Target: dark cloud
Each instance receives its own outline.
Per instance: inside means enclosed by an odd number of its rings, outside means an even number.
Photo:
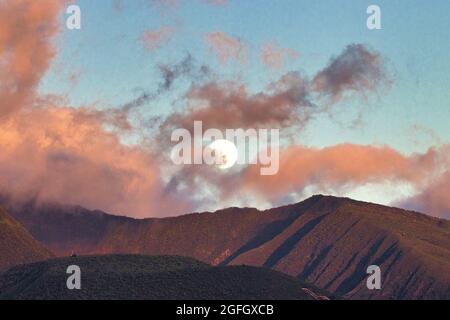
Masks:
[[[166,119],[162,126],[167,129],[180,128],[192,129],[194,121],[202,121],[205,128],[254,128],[271,127],[276,128],[285,127],[305,121],[302,117],[307,117],[310,111],[302,112],[301,108],[309,108],[313,106],[308,97],[307,82],[297,73],[292,73],[284,76],[279,80],[268,87],[266,91],[251,95],[244,86],[231,82],[222,83],[212,82],[199,86],[193,86],[187,94],[187,108],[179,112],[175,112]]]
[[[234,81],[224,82],[214,81],[200,85],[193,85],[186,96],[186,107],[181,111],[177,111],[168,116],[161,128],[166,129],[182,128],[191,129],[194,121],[202,121],[205,128],[278,128],[293,127],[302,128],[316,113],[326,111],[348,93],[353,93],[364,96],[376,90],[388,80],[386,76],[380,55],[362,44],[351,44],[340,55],[332,59],[327,67],[321,71],[310,81],[299,72],[289,72],[260,92],[251,94],[245,85]],[[168,69],[163,69],[166,81],[164,88],[170,87],[173,82],[173,77],[179,73],[186,73],[186,66],[182,64]],[[331,103],[322,103],[321,97],[327,97],[331,99]]]
[[[381,84],[387,80],[381,57],[378,53],[371,50],[367,47],[361,44],[351,44],[338,56],[334,58],[330,61],[328,66],[318,73],[314,78],[312,82],[312,87],[319,95],[331,98],[334,102],[338,100],[347,92],[355,92],[363,95],[369,92],[376,90]]]

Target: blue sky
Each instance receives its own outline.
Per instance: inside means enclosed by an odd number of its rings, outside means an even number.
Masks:
[[[311,77],[326,65],[330,58],[339,54],[350,43],[367,44],[382,55],[393,80],[391,88],[381,90],[367,102],[359,100],[342,102],[334,109],[333,120],[325,115],[313,120],[298,138],[302,144],[320,147],[346,142],[362,144],[387,144],[405,153],[420,152],[432,145],[448,142],[450,135],[450,2],[443,0],[428,1],[414,0],[380,1],[343,1],[321,0],[313,1],[285,0],[247,1],[231,0],[224,6],[211,5],[202,0],[182,1],[175,7],[162,7],[143,0],[123,1],[123,10],[117,10],[113,1],[98,1],[78,0],[82,13],[82,30],[64,30],[58,40],[58,56],[40,87],[40,92],[64,94],[73,105],[94,104],[100,108],[119,106],[134,98],[140,90],[150,90],[156,87],[159,77],[156,66],[161,63],[175,63],[189,52],[196,60],[208,65],[225,79],[238,78],[255,91],[263,89],[265,85],[287,71],[300,70]],[[204,34],[218,30],[239,38],[249,46],[248,64],[243,65],[231,62],[223,67],[204,44]],[[299,53],[299,59],[287,62],[282,70],[276,72],[268,71],[259,61],[260,46],[267,41],[274,42],[280,47],[293,49]],[[147,51],[139,39],[143,32],[160,28],[166,25],[174,30],[174,37],[159,50]],[[369,31],[366,27],[366,7],[371,4],[378,4],[382,11],[382,30]],[[170,110],[170,99],[143,107],[147,114],[167,114]],[[350,126],[357,116],[358,110],[363,110],[362,123],[357,127]],[[70,74],[79,75],[74,83],[66,81]]]

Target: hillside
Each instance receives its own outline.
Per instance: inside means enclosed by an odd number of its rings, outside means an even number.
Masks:
[[[175,300],[184,299],[195,300],[242,299],[246,300],[259,299],[275,300],[280,299],[310,300],[314,297],[309,293],[313,288],[305,287],[303,283],[297,279],[269,269],[240,266],[232,267],[213,267],[190,258],[161,256],[157,257],[130,255],[116,255],[112,256],[99,256],[68,258],[57,259],[13,268],[0,277],[0,299],[68,299],[82,300],[86,299],[141,300]],[[78,265],[81,270],[81,290],[68,290],[66,286],[67,275],[66,270],[69,265]]]
[[[14,211],[16,218],[23,222],[35,237],[59,255],[69,255],[74,249],[78,254],[135,253],[155,255],[185,255],[216,265],[246,264],[271,268],[293,276],[339,295],[356,299],[450,299],[450,222],[409,211],[342,198],[315,196],[297,204],[263,211],[247,208],[231,208],[212,213],[201,213],[172,218],[138,220],[112,216],[99,212],[93,212],[77,207],[48,206],[36,207],[30,204]],[[370,291],[365,287],[366,268],[374,263],[382,268],[382,291]]]
[[[15,265],[28,263],[46,259],[52,256],[52,254],[40,244],[16,221],[11,217],[0,207],[0,272],[4,271],[10,267]]]

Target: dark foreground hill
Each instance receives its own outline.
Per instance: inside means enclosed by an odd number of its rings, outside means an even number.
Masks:
[[[133,255],[117,255],[113,256],[96,256],[58,259],[16,267],[0,276],[0,299],[121,299],[131,299],[135,300],[144,299],[170,300],[187,299],[215,300],[220,299],[265,299],[274,300],[281,299],[310,300],[315,298],[314,288],[309,288],[296,278],[268,269],[242,266],[228,267],[213,267],[190,258],[162,256],[156,257]],[[69,265],[78,265],[81,270],[81,290],[69,290],[66,285],[67,277],[66,270]]]
[[[0,272],[1,272],[15,265],[29,263],[41,260],[44,260],[52,256],[51,253],[35,240],[33,238],[29,233],[29,232],[10,216],[0,207]]]
[[[227,265],[242,264],[268,267],[293,276],[338,295],[356,299],[450,299],[450,222],[409,211],[342,198],[316,196],[297,204],[263,211],[249,208],[231,208],[212,213],[191,214],[174,218],[137,220],[90,211],[77,207],[47,206],[37,207],[31,204],[14,209],[15,217],[26,225],[33,236],[59,255],[68,255],[74,250],[81,254],[135,253],[154,255],[184,255],[215,265]],[[366,288],[367,268],[370,264],[380,266],[382,273],[382,290],[371,291]]]

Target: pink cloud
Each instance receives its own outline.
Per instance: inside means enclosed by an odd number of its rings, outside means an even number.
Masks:
[[[0,114],[2,122],[0,128],[0,192],[19,200],[34,198],[40,201],[72,204],[138,217],[170,215],[188,211],[184,201],[175,201],[165,193],[157,161],[151,151],[143,147],[122,144],[120,135],[105,129],[106,124],[116,127],[120,130],[129,128],[126,110],[114,110],[98,111],[91,108],[73,108],[63,105],[60,100],[38,96],[35,88],[48,68],[56,50],[53,46],[53,39],[58,30],[59,14],[62,8],[59,1],[45,0],[0,1],[0,44],[1,60]]]
[[[285,64],[286,60],[293,60],[298,59],[299,55],[295,50],[287,48],[281,48],[271,42],[267,42],[262,45],[261,52],[261,60],[264,65],[272,70],[276,71],[282,69]]]
[[[228,35],[223,32],[211,32],[206,35],[205,38],[207,44],[210,50],[216,55],[219,60],[220,64],[226,64],[230,61],[234,60],[242,63],[246,61],[247,55],[247,49],[245,44],[238,38],[233,37]]]
[[[50,0],[34,1],[19,0],[15,1],[0,1],[0,8],[0,120],[21,108],[27,102],[31,101],[36,88],[42,76],[48,68],[51,60],[56,52],[50,41],[58,30],[58,21],[54,18],[61,8],[63,2]]]
[[[357,187],[370,183],[381,183],[403,182],[423,191],[416,196],[402,202],[401,206],[420,210],[425,213],[440,216],[449,217],[450,198],[446,195],[450,181],[448,172],[442,175],[441,170],[450,166],[450,160],[448,156],[450,149],[450,144],[437,148],[430,148],[427,152],[408,156],[402,154],[394,149],[384,146],[344,144],[319,149],[301,146],[292,146],[282,151],[280,158],[280,172],[273,176],[260,176],[259,167],[248,167],[241,173],[240,184],[243,189],[257,193],[275,202],[291,193],[302,193],[307,187],[313,187],[326,193],[350,191]],[[437,180],[432,178],[438,176]]]

